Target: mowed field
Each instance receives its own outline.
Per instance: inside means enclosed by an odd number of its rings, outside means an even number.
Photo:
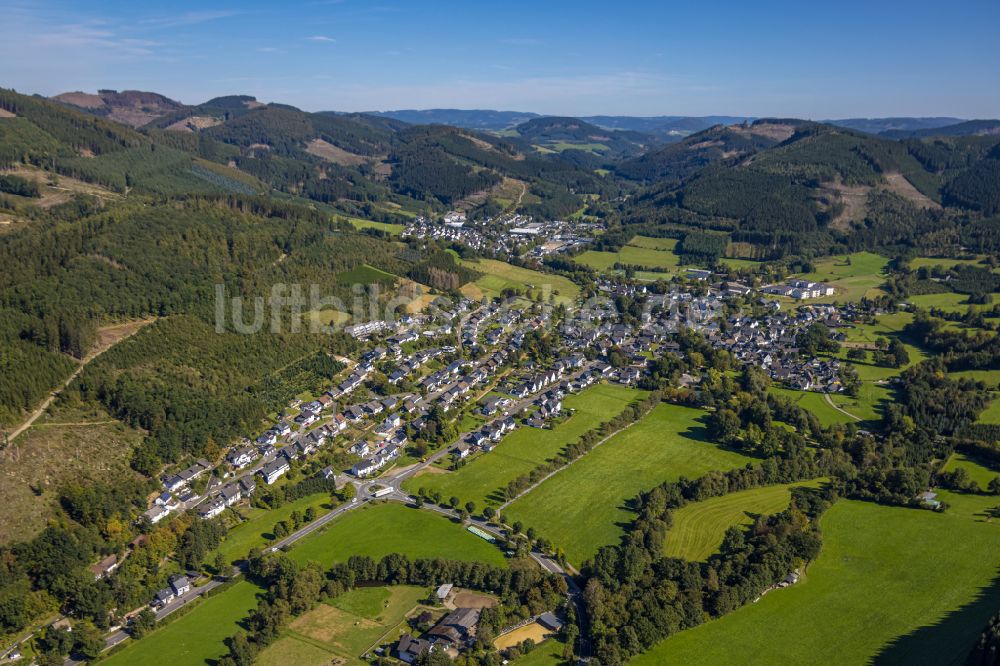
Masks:
[[[701,418],[706,414],[702,410],[662,403],[640,421],[612,438],[515,501],[504,512],[505,523],[519,520],[564,549],[568,560],[577,567],[594,555],[601,546],[615,544],[623,533],[623,527],[634,519],[634,513],[625,506],[625,501],[662,482],[675,480],[682,476],[697,478],[712,470],[724,470],[742,466],[751,459],[704,440]]]
[[[817,487],[820,481],[778,485],[756,488],[692,503],[673,512],[673,524],[668,532],[664,549],[664,555],[695,561],[703,561],[718,550],[728,528],[739,525],[748,526],[753,524],[756,516],[778,513],[786,509],[791,502],[791,488],[803,486]]]
[[[378,559],[394,552],[404,553],[412,559],[442,557],[470,561],[479,561],[498,566],[505,566],[506,560],[498,548],[473,535],[446,517],[432,512],[411,508],[393,502],[373,505],[353,510],[334,520],[330,526],[305,539],[289,551],[289,557],[300,562],[315,561],[326,567],[355,555],[363,555]]]
[[[122,650],[101,663],[111,666],[132,666],[138,664],[145,666],[177,666],[182,664],[199,665],[213,662],[228,652],[224,639],[240,630],[239,622],[257,605],[257,595],[264,593],[259,587],[247,581],[240,581],[221,593],[201,601],[189,612],[139,640],[131,642]]]
[[[924,309],[938,308],[946,312],[951,312],[964,313],[971,308],[975,310],[992,309],[993,304],[970,304],[968,301],[969,295],[951,292],[946,293],[928,294],[912,296],[907,299],[912,304]]]
[[[399,224],[380,222],[358,218],[348,217],[348,221],[357,229],[362,230],[371,228],[386,232],[392,235],[399,235],[404,231],[405,227]]]
[[[823,551],[799,584],[767,594],[761,600],[714,621],[672,636],[630,663],[642,666],[665,664],[740,664],[768,666],[775,664],[896,664],[959,665],[1000,602],[996,554],[1000,545],[1000,524],[983,520],[982,509],[996,499],[974,496],[947,496],[954,507],[945,514],[845,500],[838,501],[820,520],[824,539]]]
[[[791,400],[800,407],[814,414],[824,427],[837,424],[845,424],[857,421],[845,414],[836,410],[826,400],[823,393],[788,389],[772,385],[769,390],[772,394],[784,397]]]
[[[260,654],[255,662],[263,666],[283,666],[290,663],[299,666],[325,666],[332,663],[360,664],[367,663],[359,658],[370,648],[396,640],[406,629],[405,619],[420,608],[419,600],[428,594],[425,588],[406,586],[357,588],[315,608],[292,621],[279,639]]]
[[[981,489],[985,491],[990,481],[1000,475],[1000,467],[993,469],[981,464],[976,460],[960,452],[956,452],[951,455],[946,463],[943,467],[944,471],[953,471],[959,468],[965,469],[969,474],[970,478],[977,482]]]
[[[530,290],[534,292],[542,290],[547,301],[548,294],[553,294],[557,302],[570,303],[574,301],[579,293],[579,287],[568,279],[562,276],[549,274],[509,264],[502,261],[487,259],[461,260],[461,264],[484,275],[473,282],[462,286],[461,290],[463,294],[472,299],[477,299],[485,296],[489,298],[499,297],[504,289]]]
[[[418,475],[406,481],[403,488],[415,494],[421,486],[430,491],[440,491],[445,499],[455,496],[463,503],[473,500],[480,509],[489,504],[495,506],[503,502],[497,492],[520,475],[524,474],[555,455],[568,444],[575,441],[585,432],[623,411],[630,403],[644,396],[644,392],[616,385],[598,384],[576,394],[568,395],[563,401],[565,409],[576,409],[575,413],[552,429],[536,429],[523,426],[506,436],[493,451],[477,457],[456,471]]]
[[[669,270],[678,266],[679,258],[675,251],[677,239],[656,238],[640,236],[636,236],[618,252],[598,251],[587,251],[574,258],[576,262],[600,271],[610,270],[617,263]]]
[[[883,293],[879,287],[885,280],[883,273],[889,259],[870,252],[859,252],[854,254],[819,258],[813,261],[814,272],[796,275],[794,277],[830,284],[838,289],[834,296],[810,300],[810,304],[837,301],[856,301],[866,296],[872,297]]]

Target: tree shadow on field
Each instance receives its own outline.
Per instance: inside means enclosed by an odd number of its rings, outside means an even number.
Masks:
[[[980,590],[974,599],[962,607],[952,610],[937,622],[917,629],[909,634],[898,637],[886,645],[868,662],[876,666],[894,666],[898,664],[913,666],[924,664],[936,666],[948,664],[962,665],[969,652],[975,644],[990,617],[1000,608],[1000,575],[996,575],[989,584]],[[926,566],[935,566],[929,562]]]

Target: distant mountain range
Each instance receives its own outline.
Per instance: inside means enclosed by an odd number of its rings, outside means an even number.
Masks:
[[[243,95],[219,97],[197,105],[186,105],[154,92],[101,90],[96,93],[69,92],[54,96],[53,100],[135,127],[150,125],[165,127],[179,123],[172,129],[202,130],[224,114],[230,117],[264,105],[252,97]],[[643,145],[674,142],[717,125],[733,125],[753,122],[758,118],[749,116],[681,116],[671,115],[644,117],[637,116],[598,115],[574,117],[600,129],[646,134],[643,139],[634,135],[625,139]],[[906,138],[936,136],[974,136],[1000,133],[1000,120],[967,120],[951,117],[891,117],[887,118],[856,118],[825,120],[820,122],[892,138]],[[555,117],[524,111],[477,109],[404,109],[361,113],[418,125],[442,124],[464,129],[502,133],[539,118]],[[359,115],[336,112],[320,112],[325,115]],[[607,153],[624,154],[630,151],[613,149]],[[285,105],[271,105],[292,108]]]

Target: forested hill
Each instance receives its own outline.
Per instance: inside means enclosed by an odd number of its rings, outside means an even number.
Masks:
[[[1000,120],[971,120],[937,127],[908,130],[904,129],[896,129],[884,131],[880,135],[890,138],[898,139],[903,138],[956,137],[969,136],[1000,136]]]
[[[723,252],[732,242],[746,250],[741,256],[758,259],[859,249],[876,249],[890,254],[910,248],[939,252],[948,247],[988,252],[998,241],[998,215],[1000,211],[1000,136],[893,140],[822,124],[782,120],[761,120],[749,125],[716,127],[620,164],[618,174],[646,183],[622,208],[622,222],[681,236],[694,228],[714,233],[713,252]]]
[[[611,130],[602,128],[576,118],[556,117],[542,117],[523,122],[504,135],[516,137],[530,144],[544,148],[558,150],[574,149],[591,151],[607,161],[616,161],[621,158],[638,155],[648,147],[661,141],[653,135],[627,130]]]
[[[359,114],[310,113],[282,104],[264,104],[249,96],[218,97],[196,106],[178,108],[135,130],[93,113],[94,108],[78,110],[66,104],[0,90],[0,104],[11,115],[0,128],[0,161],[6,164],[23,161],[124,194],[255,194],[269,191],[322,204],[349,215],[399,224],[420,211],[481,207],[494,213],[509,207],[525,213],[552,216],[568,215],[584,206],[582,194],[600,194],[613,186],[592,172],[595,166],[551,150],[539,152],[525,142],[444,126],[414,126],[389,118]]]

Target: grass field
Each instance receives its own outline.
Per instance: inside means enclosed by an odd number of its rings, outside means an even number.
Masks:
[[[689,504],[673,513],[673,525],[668,532],[664,550],[664,555],[702,562],[718,550],[729,527],[737,525],[752,525],[756,516],[778,513],[788,508],[791,498],[790,488],[797,486],[819,486],[819,481],[762,487],[729,494]]]
[[[616,543],[623,532],[622,526],[634,520],[634,514],[624,506],[625,501],[662,482],[680,477],[697,478],[712,470],[739,467],[751,460],[738,453],[722,449],[704,440],[701,410],[663,403],[659,405],[641,421],[615,436],[510,505],[504,515],[505,523],[519,520],[565,550],[568,560],[577,566],[594,555],[601,546]]]
[[[885,280],[883,273],[888,261],[885,257],[869,252],[852,253],[854,254],[820,258],[813,261],[814,272],[793,276],[813,281],[827,283],[837,288],[837,292],[834,296],[815,299],[809,302],[855,301],[867,296],[871,297],[882,293],[880,286]]]
[[[1000,545],[1000,524],[986,522],[977,514],[980,505],[991,498],[960,497],[946,514],[843,500],[831,507],[821,520],[824,548],[801,583],[768,594],[757,604],[748,605],[724,617],[669,638],[631,662],[636,665],[737,663],[750,665],[793,664],[961,664],[966,653],[1000,603],[996,553]]]
[[[538,645],[530,652],[512,662],[515,666],[559,666],[566,663],[562,658],[562,653],[565,646],[565,643],[555,638],[550,638]]]
[[[672,269],[678,266],[679,258],[674,251],[677,243],[677,239],[657,238],[641,236],[636,236],[618,252],[596,251],[586,251],[573,259],[578,263],[588,266],[596,270],[605,271],[609,270],[617,263],[627,264],[649,268]],[[660,278],[668,275],[659,274]]]
[[[548,274],[490,259],[462,260],[461,264],[485,275],[461,288],[462,293],[470,298],[477,299],[485,296],[489,298],[499,297],[502,291],[509,288],[534,291],[543,290],[545,294],[552,293],[557,301],[568,304],[573,302],[579,293],[579,287],[564,276]]]
[[[472,500],[481,508],[487,504],[498,505],[503,501],[496,493],[511,481],[557,454],[563,447],[579,438],[582,434],[619,413],[631,402],[646,394],[620,386],[603,384],[590,387],[581,393],[567,396],[563,401],[565,409],[577,409],[576,413],[550,430],[521,427],[505,437],[493,451],[478,457],[456,471],[438,474],[425,474],[409,479],[403,487],[413,494],[421,487],[441,492],[445,499],[455,495],[463,503]]]
[[[425,588],[406,586],[357,588],[294,619],[279,640],[263,651],[255,662],[264,666],[282,666],[289,663],[298,666],[325,666],[338,660],[344,660],[348,664],[365,664],[360,658],[369,648],[396,640],[405,627],[404,621],[428,592]]]
[[[831,395],[831,400],[838,406],[853,415],[858,417],[863,421],[879,421],[882,417],[882,410],[885,404],[893,400],[893,392],[889,386],[867,382],[862,382],[856,397],[841,393]]]
[[[251,549],[261,547],[266,544],[274,526],[279,521],[288,519],[293,511],[303,512],[311,506],[316,510],[317,516],[323,515],[328,509],[329,498],[325,493],[304,497],[273,510],[245,507],[240,509],[246,520],[230,529],[218,550],[225,556],[227,561],[234,562],[244,558]],[[214,554],[210,554],[205,560],[209,561],[214,558]]]
[[[909,297],[907,300],[914,305],[924,309],[938,308],[946,312],[953,312],[964,313],[971,308],[975,310],[991,309],[994,305],[972,305],[968,303],[968,295],[951,292],[946,293],[928,294],[913,296]]]
[[[257,594],[263,591],[248,581],[241,581],[219,594],[199,602],[191,611],[138,641],[132,642],[125,648],[102,663],[111,666],[131,666],[138,663],[147,666],[176,666],[180,664],[201,664],[218,659],[228,651],[223,641],[240,629],[239,623],[257,604]]]
[[[358,218],[348,217],[348,221],[357,229],[361,230],[369,228],[376,229],[387,232],[393,235],[399,235],[404,231],[405,227],[399,224],[387,223],[380,222]]]
[[[824,427],[836,424],[845,424],[857,421],[831,407],[827,402],[823,394],[815,392],[800,391],[773,386],[768,390],[773,394],[790,399],[802,408],[814,413]]]
[[[988,267],[981,262],[985,255],[980,255],[975,258],[971,259],[939,258],[931,257],[919,257],[910,261],[909,265],[912,270],[916,270],[920,268],[927,267],[941,266],[945,268],[953,268],[957,266],[969,266]]]
[[[964,468],[969,474],[972,479],[976,481],[982,490],[986,490],[990,481],[1000,475],[1000,469],[992,469],[979,463],[979,462],[960,452],[954,452],[942,469],[945,471],[953,471],[959,468]],[[996,503],[1000,504],[1000,500]]]
[[[1000,394],[993,392],[994,397],[986,408],[980,415],[976,422],[988,424],[1000,424]]]
[[[365,555],[378,559],[392,552],[404,553],[413,558],[445,557],[470,561],[479,561],[503,567],[507,560],[497,548],[468,532],[446,517],[426,511],[409,508],[397,503],[385,503],[353,510],[336,519],[330,526],[305,539],[289,551],[289,556],[300,562],[315,561],[327,567],[338,561],[345,561],[350,555]]]

